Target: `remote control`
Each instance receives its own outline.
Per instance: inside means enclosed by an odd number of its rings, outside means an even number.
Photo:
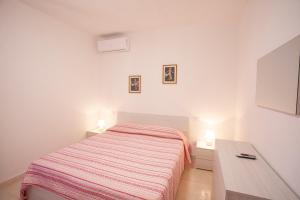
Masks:
[[[236,156],[240,158],[244,158],[249,159],[256,160],[256,156],[254,155],[242,153],[241,153],[237,155]]]

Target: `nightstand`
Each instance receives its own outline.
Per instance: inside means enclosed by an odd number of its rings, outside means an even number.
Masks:
[[[86,132],[86,136],[89,137],[99,134],[101,134],[105,132],[105,130],[104,129],[100,129],[96,128],[96,129],[89,130]]]
[[[192,145],[191,151],[192,159],[192,164],[194,168],[197,168],[207,170],[212,170],[213,168],[213,161],[214,149],[214,145],[209,146],[203,141],[198,141],[197,143]]]

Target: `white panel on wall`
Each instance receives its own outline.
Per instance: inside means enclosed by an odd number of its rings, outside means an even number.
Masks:
[[[283,45],[264,56],[258,60],[257,68],[256,91],[256,103],[261,106],[286,113],[296,115],[297,113],[297,108],[299,81],[300,53],[300,36],[297,37],[289,41]]]

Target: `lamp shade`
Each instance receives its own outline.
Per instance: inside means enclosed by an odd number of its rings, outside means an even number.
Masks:
[[[97,125],[99,129],[104,129],[105,127],[105,121],[101,119],[102,120],[99,120],[97,121]]]
[[[215,140],[215,134],[213,130],[206,130],[205,135],[205,140],[207,145],[209,146],[213,145],[213,144]]]

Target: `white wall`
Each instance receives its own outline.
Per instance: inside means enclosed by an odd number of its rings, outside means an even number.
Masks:
[[[239,66],[238,79],[237,118],[237,133],[236,138],[242,140],[250,141],[266,159],[271,165],[296,192],[300,195],[300,158],[299,154],[300,150],[300,118],[276,112],[255,106],[255,96],[257,60],[274,49],[280,46],[300,33],[300,0],[275,0],[271,1],[251,0],[247,5],[241,21],[240,31]]]
[[[126,53],[96,54],[95,49],[95,41],[90,35],[71,28],[67,25],[54,19],[15,0],[0,1],[0,87],[1,94],[0,103],[0,154],[1,158],[0,167],[0,183],[23,172],[31,161],[42,155],[84,138],[84,131],[94,127],[96,119],[111,115],[110,111],[120,110],[124,111],[176,115],[187,115],[192,116],[193,135],[195,139],[207,126],[215,128],[218,137],[225,138],[233,138],[235,125],[236,55],[236,19],[234,14],[229,13],[226,17],[222,15],[222,19],[211,18],[202,20],[201,24],[184,27],[172,28],[128,34],[131,40],[131,51]],[[162,85],[162,64],[178,63],[178,85]],[[130,74],[142,74],[142,94],[128,94],[128,78]]]
[[[84,131],[94,123],[87,120],[93,120],[93,113],[88,113],[96,109],[102,103],[99,99],[98,65],[95,64],[95,58],[94,42],[91,36],[69,28],[64,24],[53,19],[14,0],[1,0],[0,5],[0,182],[24,172],[31,161],[46,153],[50,152],[74,142],[78,141],[84,137]]]
[[[124,53],[109,53],[99,55],[99,62],[100,66],[104,66],[101,78],[103,89],[104,99],[106,99],[106,105],[109,109],[135,112],[174,115],[192,116],[193,135],[195,140],[197,135],[203,133],[201,129],[205,128],[207,124],[213,123],[218,137],[227,138],[233,138],[235,126],[235,122],[234,118],[235,112],[236,72],[236,27],[231,20],[226,23],[222,22],[214,22],[206,21],[199,25],[173,28],[168,28],[146,32],[140,32],[128,34],[131,41],[131,51]],[[178,64],[178,81],[177,85],[166,85],[162,84],[162,64]],[[128,94],[128,75],[137,74],[142,76],[142,94]],[[196,117],[201,120],[196,123]]]
[[[90,35],[78,31],[14,0],[1,0],[0,5],[0,140],[0,182],[23,172],[31,161],[42,155],[79,140],[84,137],[84,131],[94,125],[100,109],[109,116],[109,110],[121,110],[125,111],[175,115],[188,115],[200,120],[192,124],[194,139],[208,126],[216,128],[217,137],[232,139],[237,129],[236,139],[251,141],[282,177],[300,194],[300,158],[297,154],[300,150],[298,144],[300,123],[299,118],[256,107],[255,102],[256,60],[300,33],[300,0],[279,0],[267,1],[253,0],[249,1],[241,20],[239,44],[238,71],[236,67],[238,34],[235,21],[236,17],[203,21],[197,25],[133,33],[129,34],[131,41],[131,51],[124,53],[95,54],[94,49],[94,41]],[[162,85],[162,64],[178,63],[178,85]],[[142,74],[142,94],[128,94],[128,78],[130,74]],[[236,113],[236,88],[238,92]],[[239,119],[236,124],[236,114]]]

